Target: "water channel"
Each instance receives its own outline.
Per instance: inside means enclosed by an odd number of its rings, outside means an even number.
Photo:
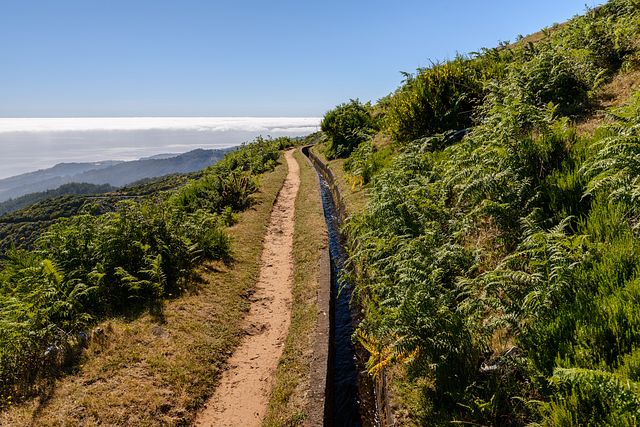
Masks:
[[[354,319],[358,314],[350,304],[352,289],[352,285],[343,279],[341,274],[346,257],[340,230],[341,221],[331,189],[323,174],[316,168],[319,179],[324,213],[327,225],[331,263],[331,300],[330,313],[331,319],[328,372],[325,411],[325,427],[372,427],[378,425],[375,406],[375,397],[373,393],[373,385],[367,374],[363,373],[364,354],[353,344]]]

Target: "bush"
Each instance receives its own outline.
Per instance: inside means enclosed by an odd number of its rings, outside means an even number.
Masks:
[[[352,100],[348,103],[341,104],[327,113],[324,117],[321,123],[321,129],[329,138],[325,155],[330,159],[347,156],[362,142],[369,138],[374,126],[370,111],[370,104],[362,104],[357,100]]]
[[[602,69],[596,66],[587,58],[578,51],[572,51],[556,46],[543,44],[534,48],[530,53],[531,57],[527,61],[513,66],[505,87],[506,92],[517,93],[522,101],[533,106],[543,107],[550,103],[557,105],[557,114],[564,116],[583,114],[587,111],[593,91],[601,81]]]
[[[613,426],[635,426],[640,415],[640,384],[606,371],[581,369],[557,369],[551,380],[553,386],[560,395],[541,408],[544,419],[542,426],[580,426],[584,425]]]
[[[588,194],[605,193],[612,200],[625,202],[635,207],[640,199],[640,93],[635,93],[628,105],[613,111],[620,120],[605,127],[604,132],[599,133],[601,137],[592,143],[592,150],[596,152],[582,165],[581,172],[589,179],[588,188]],[[635,208],[636,214],[640,213]]]
[[[472,124],[474,110],[481,102],[484,97],[483,84],[484,77],[482,69],[472,60],[458,58],[454,61],[436,65],[428,69],[420,69],[416,76],[408,75],[404,84],[390,99],[384,120],[384,129],[398,142],[404,143],[448,130],[467,128]]]

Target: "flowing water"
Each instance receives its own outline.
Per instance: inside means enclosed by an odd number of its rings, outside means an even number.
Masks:
[[[340,232],[340,219],[329,185],[322,174],[318,172],[325,218],[327,223],[331,261],[331,317],[329,361],[326,397],[325,426],[336,427],[366,427],[379,425],[376,420],[375,399],[373,392],[373,385],[366,374],[359,375],[363,357],[358,358],[358,349],[352,342],[355,313],[350,305],[352,286],[340,276],[346,257]]]
[[[329,187],[323,177],[319,173],[324,212],[328,230],[331,259],[331,336],[329,362],[329,379],[327,387],[328,410],[326,424],[332,426],[341,427],[362,426],[359,409],[358,392],[358,372],[355,351],[351,338],[353,331],[353,322],[349,302],[351,295],[351,286],[340,279],[340,272],[343,266],[345,255],[340,239],[337,213]]]

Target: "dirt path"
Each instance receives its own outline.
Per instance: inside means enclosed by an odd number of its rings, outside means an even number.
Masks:
[[[292,247],[293,243],[295,202],[300,183],[300,170],[292,151],[286,151],[285,156],[288,167],[288,174],[286,180],[273,208],[262,252],[260,273],[250,310],[245,319],[247,335],[229,360],[229,369],[223,373],[221,380],[213,395],[195,422],[199,426],[236,426],[247,427],[260,426],[265,413],[273,384],[273,379],[288,331],[290,323],[292,295],[293,268]]]

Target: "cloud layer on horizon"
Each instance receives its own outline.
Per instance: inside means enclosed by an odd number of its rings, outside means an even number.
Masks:
[[[0,118],[0,133],[33,132],[71,132],[94,131],[135,131],[164,130],[185,130],[207,132],[217,132],[240,131],[269,134],[269,132],[280,133],[311,133],[319,130],[321,117],[115,117],[111,118]]]

